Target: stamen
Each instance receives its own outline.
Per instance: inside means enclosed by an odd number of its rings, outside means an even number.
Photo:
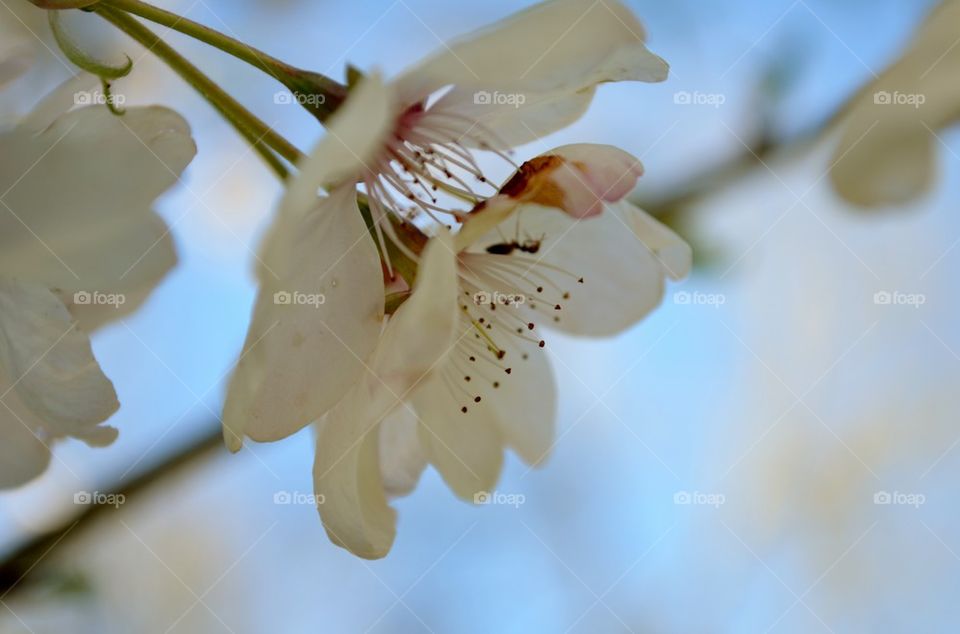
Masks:
[[[460,307],[476,331],[486,340],[488,350],[496,355],[500,358],[505,354],[496,344],[490,336],[486,332],[482,324],[471,317],[467,306],[463,305]]]

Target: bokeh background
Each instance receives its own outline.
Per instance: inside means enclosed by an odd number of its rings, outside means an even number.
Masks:
[[[367,632],[951,632],[960,618],[960,489],[960,392],[960,310],[953,273],[960,265],[960,138],[948,131],[941,136],[941,181],[933,194],[907,208],[876,213],[853,209],[835,197],[827,177],[834,140],[828,121],[850,96],[896,58],[933,3],[886,0],[627,1],[649,27],[650,47],[673,65],[667,84],[603,86],[590,113],[573,127],[518,152],[522,158],[568,142],[614,143],[641,157],[648,169],[635,198],[673,224],[699,251],[695,275],[669,288],[661,309],[621,338],[600,341],[551,336],[548,348],[560,388],[559,433],[553,456],[533,471],[511,456],[497,491],[523,503],[473,507],[457,501],[430,470],[413,496],[397,501],[401,526],[389,558],[366,563],[329,544],[311,504],[277,504],[277,493],[299,500],[311,492],[312,439],[309,430],[274,445],[251,445],[237,456],[209,448],[171,465],[170,460],[215,432],[227,376],[242,343],[254,292],[251,259],[281,191],[273,177],[213,111],[156,60],[85,15],[70,23],[108,52],[127,51],[137,61],[134,73],[115,87],[132,104],[163,103],[186,115],[201,149],[182,184],[157,205],[174,232],[182,261],[140,312],[96,334],[94,349],[124,404],[113,421],[122,437],[106,451],[64,442],[46,476],[20,491],[0,494],[0,558],[54,529],[62,530],[30,575],[1,579],[0,632],[152,633]],[[341,77],[345,63],[394,74],[450,39],[527,6],[530,2],[164,0],[160,5],[243,39],[299,66]],[[171,32],[168,39],[279,131],[308,149],[323,132],[304,111],[274,102],[277,84],[240,63]],[[3,38],[16,31],[35,44],[35,69],[0,98],[0,120],[9,121],[74,71],[54,53],[42,15],[23,0],[0,0]],[[123,505],[82,517],[74,493],[122,490],[137,482]],[[885,305],[874,297],[883,292],[922,295],[921,305]]]

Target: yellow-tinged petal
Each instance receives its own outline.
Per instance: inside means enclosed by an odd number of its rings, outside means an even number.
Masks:
[[[418,436],[419,421],[415,412],[409,407],[398,407],[383,420],[380,427],[379,450],[380,469],[384,488],[387,494],[392,497],[407,495],[414,489],[427,463],[423,447]]]
[[[379,444],[376,429],[378,421],[370,416],[371,411],[360,399],[348,398],[327,416],[318,435],[314,471],[314,480],[321,518],[331,541],[360,557],[368,559],[382,558],[390,551],[396,532],[396,512],[388,505],[378,462]]]
[[[334,191],[329,198],[318,200],[313,210],[301,218],[283,255],[274,258],[259,291],[247,340],[229,389],[224,414],[225,439],[232,450],[238,450],[245,435],[257,441],[274,441],[290,435],[326,414],[360,377],[380,333],[383,316],[384,291],[379,257],[357,206],[355,187],[349,183]]]
[[[404,400],[438,365],[449,351],[453,340],[456,318],[456,270],[450,235],[444,233],[428,243],[423,255],[412,295],[391,318],[372,356],[366,373],[324,420],[318,437],[314,479],[316,493],[323,502],[319,507],[321,518],[332,541],[359,556],[372,559],[385,556],[391,547],[395,533],[395,512],[388,506],[379,459],[380,425],[399,407],[405,407]]]

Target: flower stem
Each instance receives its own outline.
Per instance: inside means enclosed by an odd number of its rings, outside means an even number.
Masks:
[[[197,91],[223,115],[269,164],[282,180],[288,176],[288,170],[273,151],[294,164],[303,156],[299,150],[264,122],[251,113],[190,62],[137,20],[125,13],[107,6],[99,5],[94,8],[96,13],[111,23],[159,57]]]
[[[139,0],[101,0],[101,5],[107,5],[167,27],[210,45],[243,61],[271,76],[295,93],[308,94],[317,98],[311,99],[309,109],[322,122],[339,107],[346,98],[347,88],[334,80],[323,75],[294,67],[234,38],[184,17]]]

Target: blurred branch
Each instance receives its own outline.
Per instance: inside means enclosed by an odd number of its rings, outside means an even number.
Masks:
[[[869,89],[869,83],[856,91],[837,110],[798,133],[788,137],[777,135],[775,131],[782,128],[778,119],[803,73],[807,59],[806,44],[798,40],[786,40],[759,75],[755,84],[751,111],[756,122],[752,134],[744,134],[745,140],[738,140],[741,151],[733,156],[688,177],[683,185],[660,197],[633,196],[632,201],[681,235],[693,248],[695,269],[708,269],[723,260],[725,254],[705,236],[699,235],[697,225],[691,212],[699,202],[717,193],[727,186],[737,182],[755,170],[773,160],[775,156],[801,151],[830,130],[844,117],[851,104]]]
[[[117,511],[113,506],[92,504],[82,507],[83,511],[71,517],[66,524],[43,534],[38,535],[16,548],[0,562],[0,599],[21,586],[28,576],[33,580],[43,580],[42,563],[49,554],[67,540],[77,538],[92,520]],[[217,424],[210,432],[139,474],[125,485],[114,490],[114,494],[123,494],[129,501],[154,486],[159,486],[163,479],[184,471],[215,455],[220,450],[225,451],[221,427]]]
[[[800,135],[785,140],[776,140],[767,133],[758,134],[755,139],[744,146],[742,152],[719,164],[708,168],[689,177],[686,182],[668,195],[663,197],[635,195],[631,201],[671,228],[693,247],[695,269],[705,269],[714,266],[723,256],[723,252],[703,236],[699,235],[695,220],[691,213],[697,203],[717,193],[725,187],[740,181],[758,167],[762,166],[778,154],[797,150],[807,145],[823,133],[833,119]]]
[[[776,150],[781,149],[765,134],[759,136],[757,141],[729,160],[715,166],[710,167],[688,179],[687,183],[669,195],[661,198],[639,199],[635,198],[634,202],[638,203],[648,212],[662,220],[666,220],[681,215],[696,202],[708,196],[724,186],[735,182],[759,165]]]

